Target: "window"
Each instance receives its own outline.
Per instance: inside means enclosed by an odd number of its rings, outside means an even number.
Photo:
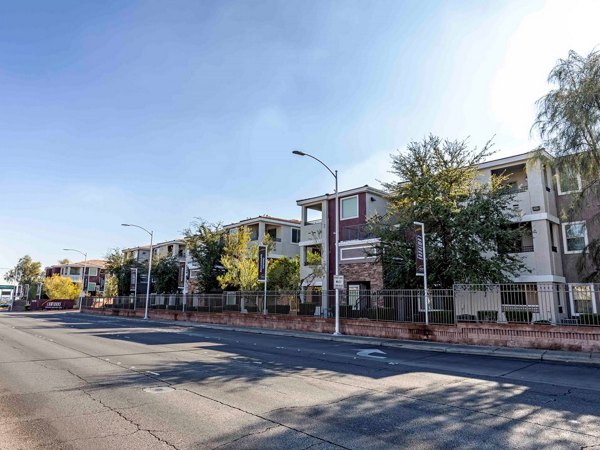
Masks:
[[[573,192],[577,192],[581,190],[581,180],[580,176],[577,172],[572,169],[565,168],[564,167],[560,173],[557,173],[557,179],[558,191],[559,195],[563,195],[568,194]]]
[[[584,221],[574,222],[562,224],[564,245],[565,253],[581,253],[588,243],[586,225]]]
[[[70,275],[81,275],[81,268],[79,267],[70,267],[69,272]]]
[[[347,248],[341,248],[340,255],[340,261],[359,260],[375,256],[377,250],[373,245],[364,246]]]
[[[346,198],[341,200],[341,219],[343,220],[347,219],[356,218],[359,216],[358,211],[358,196],[354,196]]]
[[[291,238],[291,242],[294,243],[299,243],[301,238],[300,235],[301,237],[300,229],[298,228],[292,228],[291,233],[292,233]]]
[[[580,314],[593,313],[597,313],[595,298],[595,293],[593,290],[593,285],[587,284],[569,284],[569,290],[571,307],[572,315],[577,316]]]
[[[98,268],[94,267],[89,267],[87,270],[87,276],[97,276],[98,274]]]
[[[250,237],[251,241],[255,241],[258,240],[259,236],[259,228],[258,224],[255,224],[248,226],[250,233]]]
[[[88,282],[87,285],[87,292],[95,292],[96,290],[96,283],[94,282]]]

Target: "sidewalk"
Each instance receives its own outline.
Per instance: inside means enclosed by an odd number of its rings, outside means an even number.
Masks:
[[[486,346],[467,345],[405,340],[386,339],[358,336],[344,335],[336,336],[329,334],[309,332],[288,331],[258,328],[209,324],[183,321],[168,321],[151,319],[146,322],[190,327],[270,335],[341,342],[374,347],[385,347],[421,351],[509,358],[549,362],[590,365],[600,367],[600,353],[577,352]],[[94,314],[81,313],[83,314],[97,316]],[[111,316],[100,316],[105,318]]]

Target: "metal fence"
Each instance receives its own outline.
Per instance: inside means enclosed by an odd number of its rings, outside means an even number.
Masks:
[[[600,326],[600,284],[516,283],[514,284],[480,285],[456,284],[453,289],[429,289],[426,296],[424,290],[343,290],[339,291],[340,305],[340,318],[347,319],[454,325],[458,323],[499,323],[577,325]],[[301,316],[334,317],[335,307],[335,291],[322,291],[314,289],[307,291],[276,291],[230,292],[211,294],[154,294],[150,296],[149,308],[153,310],[169,310],[187,312],[212,313],[235,312],[249,314],[275,314]],[[87,297],[84,301],[84,306],[90,308],[145,309],[145,295],[134,296],[106,298]]]

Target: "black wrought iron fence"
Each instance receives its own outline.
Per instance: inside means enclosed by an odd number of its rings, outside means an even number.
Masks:
[[[456,284],[453,289],[430,289],[426,292],[421,289],[381,290],[339,290],[339,316],[343,319],[386,321],[438,324],[477,323],[543,324],[600,326],[600,284],[516,283],[514,284],[480,285]],[[150,310],[166,310],[203,313],[273,314],[300,316],[335,317],[336,291],[237,291],[231,292],[200,294],[151,294],[148,306]],[[84,307],[95,309],[145,309],[146,295],[103,298],[91,297],[84,299]]]

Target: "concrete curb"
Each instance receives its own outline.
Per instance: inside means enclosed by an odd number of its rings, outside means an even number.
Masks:
[[[374,338],[365,336],[353,336],[345,335],[337,336],[321,333],[302,332],[257,328],[243,327],[182,321],[170,321],[149,319],[146,323],[158,323],[166,325],[174,325],[195,328],[202,328],[229,331],[290,337],[326,341],[331,341],[379,347],[395,348],[407,350],[494,357],[495,358],[506,358],[569,364],[579,364],[600,367],[600,353],[578,352],[516,348],[467,345]],[[87,313],[82,314],[97,317],[114,317]],[[119,319],[141,320],[134,317],[118,317]]]

